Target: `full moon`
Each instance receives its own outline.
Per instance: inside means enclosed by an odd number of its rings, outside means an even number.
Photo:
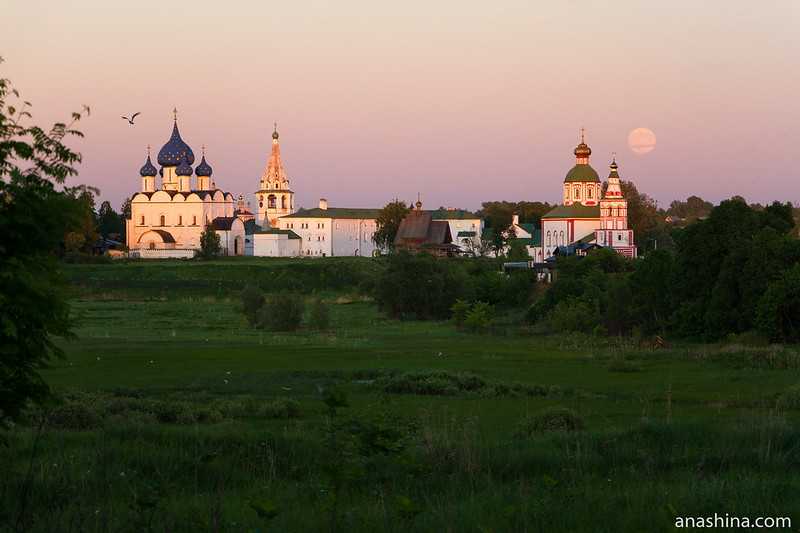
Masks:
[[[628,138],[628,145],[633,152],[637,154],[646,154],[654,150],[656,143],[656,136],[649,128],[636,128],[629,133]]]

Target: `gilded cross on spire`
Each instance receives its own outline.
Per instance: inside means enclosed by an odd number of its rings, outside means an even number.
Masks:
[[[173,112],[173,116],[175,123],[177,120],[177,109],[178,108],[174,107]]]
[[[150,154],[151,150],[151,147],[148,143],[147,148],[148,159],[150,157],[151,153]]]
[[[202,153],[203,158],[205,154],[205,148],[206,148],[204,144],[201,147]]]
[[[585,128],[582,127],[580,130],[581,138],[581,143],[585,143],[584,135],[585,133]]]
[[[616,152],[614,152],[616,151],[612,152],[612,162],[616,163],[615,162],[616,156]]]

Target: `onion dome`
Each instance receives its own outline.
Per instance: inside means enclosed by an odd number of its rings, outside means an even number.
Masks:
[[[200,164],[195,168],[195,174],[199,177],[210,177],[213,171],[212,167],[207,163],[203,154]]]
[[[176,175],[181,176],[191,176],[193,171],[187,158],[185,154],[182,160],[175,170]]]
[[[154,165],[152,164],[151,159],[149,152],[149,146],[148,149],[148,154],[146,162],[140,169],[140,177],[155,177],[158,171]]]
[[[567,182],[600,182],[599,176],[595,170],[588,164],[576,164],[567,174],[564,181]]]
[[[591,150],[586,143],[582,141],[574,150],[574,155],[577,157],[589,157],[591,154]]]
[[[189,165],[194,164],[195,157],[190,147],[182,139],[179,132],[176,119],[175,120],[171,137],[164,146],[160,150],[157,158],[159,165],[167,167],[179,165],[185,156]]]

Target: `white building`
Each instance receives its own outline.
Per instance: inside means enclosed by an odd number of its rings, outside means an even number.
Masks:
[[[377,228],[376,219],[380,210],[369,208],[328,208],[327,200],[321,199],[317,208],[300,210],[295,213],[279,218],[280,229],[293,231],[301,240],[301,255],[315,257],[338,256],[373,256],[377,249],[372,239]]]
[[[145,165],[140,169],[141,190],[131,198],[131,218],[126,220],[126,236],[131,256],[147,258],[193,257],[200,246],[200,236],[208,224],[214,227],[222,242],[224,255],[244,255],[244,226],[240,220],[234,218],[234,196],[217,188],[212,178],[212,169],[205,159],[205,153],[196,169],[191,168],[195,158],[193,151],[181,138],[175,115],[172,135],[159,152],[157,162],[162,167],[158,171],[152,163],[149,151]],[[161,177],[160,188],[156,182],[156,175]]]
[[[484,221],[476,214],[466,210],[448,207],[430,211],[432,221],[447,221],[449,226],[453,244],[458,245],[462,252],[469,253],[475,252],[481,248],[481,240],[484,229]]]

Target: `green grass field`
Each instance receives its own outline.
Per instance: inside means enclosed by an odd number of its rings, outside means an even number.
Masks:
[[[65,400],[39,429],[35,411],[27,425],[12,432],[0,454],[6,475],[0,477],[0,524],[37,531],[671,531],[676,516],[723,514],[746,516],[792,516],[800,526],[800,394],[791,389],[800,382],[800,351],[795,347],[752,347],[733,345],[678,345],[648,351],[623,340],[535,336],[523,328],[506,328],[503,335],[472,335],[443,322],[403,322],[386,319],[357,289],[374,266],[358,260],[347,277],[333,274],[349,262],[294,262],[248,260],[215,264],[171,262],[68,266],[67,275],[75,289],[74,309],[77,339],[63,344],[68,356],[46,371],[46,379]],[[272,275],[281,288],[292,288],[285,271],[311,278],[322,263],[327,280],[314,287],[331,306],[331,329],[278,334],[249,328],[238,309],[235,291],[254,279],[264,288]],[[520,434],[521,422],[555,406],[572,409],[584,423],[583,430]],[[345,392],[348,405],[331,410],[323,401],[331,389]]]

